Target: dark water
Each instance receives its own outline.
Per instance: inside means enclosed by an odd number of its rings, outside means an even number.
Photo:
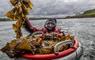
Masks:
[[[68,31],[75,35],[81,43],[82,44],[83,44],[84,51],[83,55],[80,60],[95,60],[95,18],[83,18],[79,19],[62,19],[58,20],[58,26],[62,28],[64,31]],[[5,22],[0,22],[0,48],[2,48],[6,43],[11,41],[11,39],[15,38],[15,34],[12,29],[12,24],[16,22],[7,21]],[[35,21],[33,20],[32,22],[33,26],[40,28],[42,27],[45,21],[46,20],[39,20]],[[0,53],[0,60],[13,60],[15,59],[11,59],[7,57],[7,55],[1,52]],[[26,32],[23,28],[22,30],[24,35],[25,33],[26,35],[30,33]]]

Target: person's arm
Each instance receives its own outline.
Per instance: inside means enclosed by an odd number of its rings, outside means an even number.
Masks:
[[[26,30],[27,31],[30,33],[32,33],[38,30],[34,27],[32,25],[29,21],[30,20],[26,20],[24,24],[24,27]]]

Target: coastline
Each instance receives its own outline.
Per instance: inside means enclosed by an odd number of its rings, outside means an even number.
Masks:
[[[69,16],[65,17],[58,17],[55,19],[70,19],[83,18],[95,18],[95,17],[91,16],[87,17],[88,16]],[[51,18],[55,18],[53,17],[39,17],[37,18],[33,17],[35,18],[31,17],[30,16],[29,20],[43,20]],[[0,21],[16,21],[14,20],[10,20],[9,18],[5,17],[0,17]]]

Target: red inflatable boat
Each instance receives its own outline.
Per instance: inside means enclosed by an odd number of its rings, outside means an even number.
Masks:
[[[82,54],[83,51],[82,48],[81,44],[79,43],[77,39],[75,39],[74,42],[73,46],[70,48],[64,51],[55,53],[54,54],[50,54],[38,55],[33,55],[30,53],[31,54],[26,54],[22,56],[27,60],[65,60],[63,59],[68,60],[78,60]]]

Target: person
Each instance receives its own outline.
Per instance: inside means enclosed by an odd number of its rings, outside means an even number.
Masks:
[[[28,21],[30,20],[26,20],[24,24],[25,29],[30,33],[32,34],[34,32],[38,31],[42,31],[44,33],[48,33],[52,32],[61,33],[60,29],[61,30],[60,28],[57,28],[56,23],[57,25],[57,20],[55,18],[51,18],[47,20],[44,25],[44,28],[38,29],[37,28],[32,26],[32,24]]]

